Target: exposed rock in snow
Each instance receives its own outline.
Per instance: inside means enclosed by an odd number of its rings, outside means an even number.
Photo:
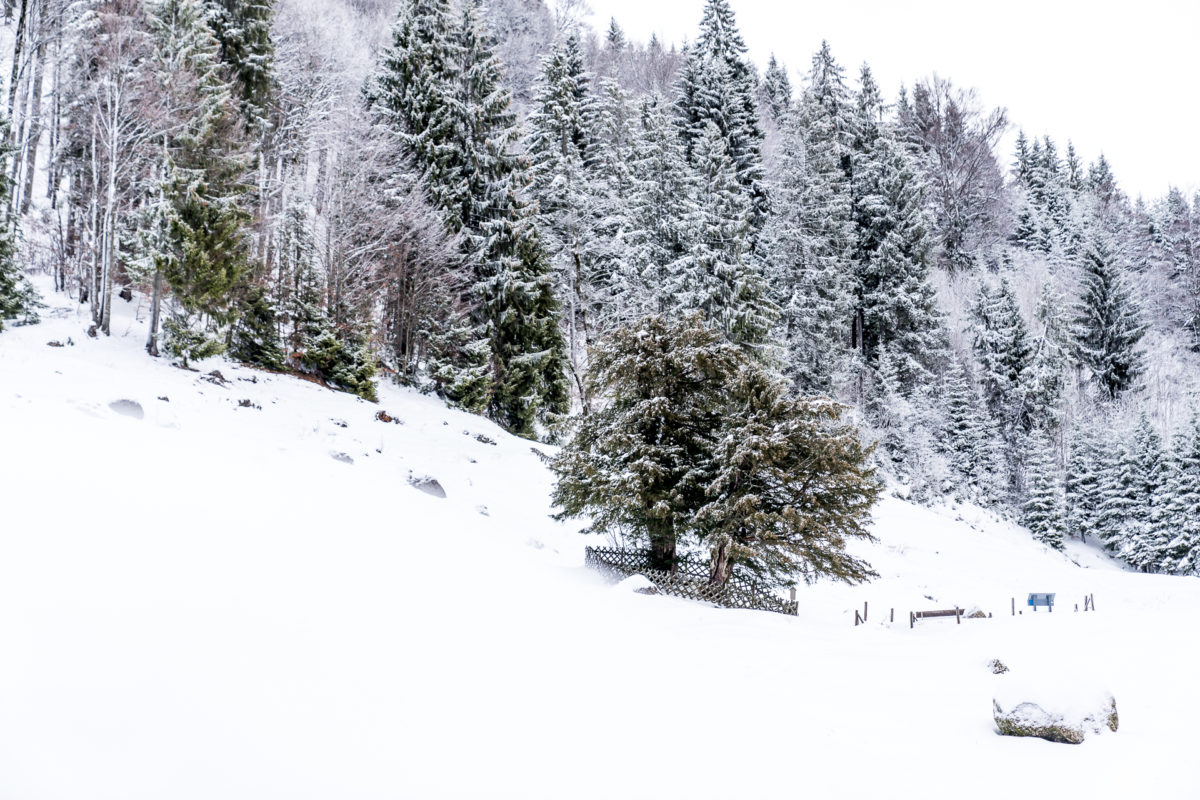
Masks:
[[[1106,692],[1095,693],[1088,697],[1076,687],[1062,693],[1052,690],[1029,694],[1027,687],[1021,690],[1007,689],[1001,697],[993,700],[994,719],[1001,734],[1011,736],[1032,736],[1054,742],[1080,744],[1089,735],[1098,734],[1105,728],[1115,732],[1118,728],[1118,716],[1114,697]],[[1012,697],[1022,697],[1026,699],[1013,702]],[[1038,702],[1033,702],[1029,697],[1036,697]]]

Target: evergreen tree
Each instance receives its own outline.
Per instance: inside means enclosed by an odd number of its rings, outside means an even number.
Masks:
[[[458,55],[451,37],[453,20],[450,0],[408,0],[401,7],[391,33],[391,43],[380,55],[378,67],[364,88],[364,96],[376,118],[394,132],[422,174],[425,187],[431,198],[446,214],[449,229],[457,231],[470,226],[466,171],[468,164],[465,131],[459,128],[462,112],[458,105]]]
[[[271,37],[274,0],[207,0],[207,15],[208,23],[220,44],[221,59],[228,67],[236,82],[238,102],[244,120],[253,128],[263,128],[270,114],[274,84],[274,44]]]
[[[685,239],[689,248],[683,258],[671,265],[669,293],[675,298],[675,307],[681,310],[700,310],[731,342],[755,349],[766,341],[773,322],[774,309],[766,296],[766,287],[754,261],[749,254],[750,210],[746,196],[739,191],[733,165],[725,150],[724,140],[715,124],[711,124],[696,144],[695,159],[698,171],[697,193],[685,222]]]
[[[686,53],[680,76],[677,101],[685,153],[691,163],[702,169],[705,155],[699,148],[711,125],[715,126],[721,138],[738,184],[749,199],[750,242],[752,251],[757,248],[757,234],[765,222],[770,207],[764,182],[761,151],[763,139],[755,98],[757,79],[753,66],[746,57],[747,48],[737,27],[729,0],[707,0],[698,39]]]
[[[567,354],[559,326],[550,264],[533,220],[535,208],[523,200],[528,185],[523,163],[514,152],[518,133],[502,78],[502,67],[490,49],[474,1],[464,4],[460,18],[453,20],[449,3],[441,0],[412,0],[403,6],[376,74],[368,81],[364,95],[380,121],[392,128],[420,171],[431,198],[445,213],[450,231],[461,234],[475,274],[469,300],[477,330],[474,343],[458,349],[470,360],[443,368],[440,380],[450,387],[450,398],[465,404],[482,403],[493,418],[520,435],[533,436],[537,424],[547,422],[568,411]],[[477,379],[484,364],[490,367],[491,388],[480,387]]]
[[[164,157],[157,194],[161,200],[156,218],[160,227],[150,238],[156,287],[160,276],[170,287],[177,306],[170,323],[168,351],[186,360],[207,357],[222,348],[204,343],[205,335],[215,335],[221,326],[233,321],[234,299],[232,291],[247,269],[248,249],[245,227],[249,217],[245,204],[249,191],[242,181],[247,159],[237,150],[242,144],[230,89],[220,71],[219,45],[205,24],[200,0],[163,0],[150,15],[156,71],[169,110],[184,122],[163,136]],[[156,355],[153,329],[148,349]]]
[[[1200,417],[1194,416],[1188,431],[1176,439],[1173,456],[1174,471],[1170,477],[1156,539],[1162,546],[1162,558],[1157,569],[1167,573],[1187,575],[1200,575]]]
[[[242,312],[234,326],[231,334],[229,352],[232,357],[238,360],[276,370],[284,368],[284,355],[278,331],[276,310],[267,291],[261,287],[251,287],[241,303]]]
[[[841,407],[826,400],[808,401],[791,398],[782,384],[693,313],[671,323],[658,314],[622,328],[598,344],[589,370],[598,395],[609,399],[604,408],[582,419],[575,437],[552,463],[558,478],[552,498],[562,509],[559,519],[586,515],[591,523],[584,531],[616,533],[649,544],[653,568],[671,570],[678,546],[707,546],[711,556],[710,582],[721,584],[738,568],[762,574],[774,583],[789,583],[798,571],[807,581],[826,576],[855,583],[875,575],[867,564],[844,553],[846,538],[871,538],[865,527],[871,506],[879,491],[855,432],[841,422]]]
[[[559,302],[562,308],[571,367],[577,386],[582,387],[581,373],[592,324],[591,313],[596,303],[597,264],[605,241],[596,233],[600,224],[597,191],[586,163],[589,153],[589,113],[588,80],[584,72],[577,38],[570,36],[544,59],[542,77],[534,99],[534,109],[527,121],[527,151],[530,157],[533,195],[538,201],[540,229],[544,235],[556,278]]]
[[[924,184],[907,154],[889,134],[881,131],[863,155],[855,180],[856,190],[855,215],[858,221],[858,244],[856,250],[856,292],[859,302],[854,339],[864,356],[885,345],[901,359],[902,377],[907,387],[928,382],[945,350],[945,336],[933,286],[929,280],[932,241],[926,216]],[[876,113],[867,106],[859,130],[864,131]],[[868,71],[863,82],[870,86]]]
[[[560,518],[588,515],[587,533],[619,532],[637,542],[649,544],[654,569],[672,570],[678,544],[686,541],[696,511],[704,505],[706,489],[712,477],[711,455],[723,416],[722,402],[726,384],[743,361],[736,347],[728,343],[696,313],[671,322],[658,315],[643,318],[634,326],[621,327],[597,345],[588,367],[593,394],[611,401],[598,411],[581,419],[573,439],[557,456],[552,467],[559,478],[551,498],[563,509]]]
[[[1089,536],[1099,540],[1100,521],[1103,509],[1106,473],[1109,468],[1107,454],[1110,449],[1101,439],[1098,430],[1089,425],[1077,426],[1071,442],[1071,452],[1066,466],[1065,491],[1067,514],[1067,534],[1086,543]]]
[[[771,119],[777,124],[781,124],[792,109],[792,89],[786,66],[778,63],[773,52],[769,58],[768,66],[763,77],[763,93],[766,107]]]
[[[998,287],[992,289],[986,284],[981,284],[972,312],[973,347],[980,369],[980,379],[988,409],[1000,422],[1010,440],[1012,431],[1029,431],[1030,423],[1025,395],[1026,380],[1033,360],[1033,353],[1026,324],[1017,305],[1016,297],[1007,279],[1002,279]]]
[[[799,392],[829,394],[852,373],[853,356],[845,321],[852,316],[854,292],[852,264],[855,236],[848,177],[844,168],[849,152],[847,95],[837,67],[830,61],[814,60],[813,84],[804,91],[798,109],[784,121],[778,176],[772,190],[778,201],[764,235],[767,276],[775,305],[781,310],[775,337],[784,345],[784,372]]]
[[[1134,477],[1133,514],[1126,527],[1123,556],[1130,565],[1144,571],[1153,571],[1161,561],[1165,543],[1159,540],[1161,512],[1170,471],[1167,455],[1164,451],[1161,437],[1150,422],[1148,417],[1143,411],[1134,434],[1133,445],[1130,453]]]
[[[1074,356],[1089,371],[1105,397],[1111,400],[1133,386],[1144,369],[1138,345],[1147,327],[1140,319],[1132,294],[1108,245],[1098,240],[1092,240],[1083,255],[1082,295],[1075,306],[1072,332]]]
[[[731,379],[721,434],[714,448],[716,475],[706,491],[710,501],[696,513],[702,532],[701,541],[710,551],[710,582],[724,583],[737,565],[762,576],[775,585],[790,583],[798,572],[808,584],[822,577],[856,584],[877,576],[869,564],[844,552],[848,539],[875,540],[867,529],[871,508],[882,488],[869,465],[869,451],[862,446],[857,431],[843,421],[843,407],[827,400],[791,397],[786,385],[756,366],[745,366]]]
[[[666,312],[677,301],[670,294],[670,269],[688,253],[684,221],[689,212],[689,199],[695,195],[695,179],[685,158],[677,130],[663,103],[652,100],[643,103],[641,124],[634,141],[630,167],[631,186],[628,198],[616,206],[614,217],[623,234],[625,246],[609,275],[607,290],[606,328],[610,328],[648,314]]]
[[[17,320],[21,323],[32,323],[37,321],[36,311],[38,304],[33,287],[22,273],[17,257],[17,243],[18,233],[16,216],[10,213],[0,220],[0,331],[8,321]],[[0,170],[0,208],[10,208],[13,181],[6,171]],[[7,119],[0,117],[0,142],[8,142],[9,123]],[[0,162],[11,152],[4,148],[0,152]]]
[[[1024,506],[1024,520],[1036,539],[1054,549],[1063,550],[1063,538],[1066,527],[1066,517],[1062,483],[1052,441],[1042,435],[1030,458],[1027,467],[1027,499]]]
[[[946,374],[943,394],[945,425],[945,447],[950,463],[962,488],[960,494],[987,503],[998,501],[1001,487],[997,477],[1003,470],[1003,460],[993,423],[978,389],[974,384],[961,360],[954,358]]]
[[[569,410],[569,391],[566,379],[567,355],[558,324],[559,307],[555,299],[548,260],[533,219],[534,209],[523,200],[527,181],[522,162],[511,152],[519,134],[510,107],[510,97],[502,83],[502,67],[489,48],[474,3],[465,4],[455,35],[455,50],[459,58],[460,91],[458,96],[467,162],[474,169],[468,182],[472,205],[465,230],[478,255],[477,279],[474,289],[478,317],[491,344],[496,389],[489,406],[489,414],[510,430],[525,436],[534,436],[536,423],[551,421]]]

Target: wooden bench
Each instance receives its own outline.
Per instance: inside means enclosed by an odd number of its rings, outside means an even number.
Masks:
[[[1035,613],[1038,606],[1045,606],[1052,613],[1054,603],[1055,593],[1030,593],[1028,596],[1027,605],[1033,608]]]
[[[910,629],[915,627],[915,621],[919,619],[923,619],[943,617],[948,617],[952,616],[956,618],[956,623],[961,624],[963,609],[958,608],[953,609],[910,612]]]

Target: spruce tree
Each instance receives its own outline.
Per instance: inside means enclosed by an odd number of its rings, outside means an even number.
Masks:
[[[697,510],[705,504],[705,492],[712,477],[712,449],[723,418],[722,400],[726,385],[742,361],[738,349],[705,323],[700,314],[690,314],[671,322],[659,315],[645,317],[635,325],[620,328],[596,346],[588,368],[592,394],[610,400],[600,410],[581,419],[572,440],[555,459],[552,468],[559,478],[551,498],[562,510],[560,518],[587,516],[590,521],[586,533],[621,532],[636,542],[648,544],[654,569],[672,570],[678,545],[686,541]]]
[[[844,168],[849,154],[847,95],[839,70],[831,60],[815,60],[812,84],[804,91],[797,109],[784,121],[778,176],[772,190],[778,199],[764,235],[767,279],[780,314],[775,336],[784,346],[784,372],[799,392],[830,394],[854,371],[847,321],[852,316],[854,293],[852,262],[855,239],[849,180]]]
[[[631,185],[628,198],[616,204],[615,215],[625,246],[609,275],[606,292],[606,327],[631,321],[643,315],[666,312],[677,301],[670,294],[670,268],[687,254],[688,243],[685,239],[685,219],[689,211],[689,199],[695,195],[695,179],[685,158],[677,129],[663,102],[652,99],[643,103],[640,126],[634,139],[629,174]]]
[[[1185,575],[1200,575],[1200,416],[1194,416],[1188,430],[1177,438],[1173,455],[1174,468],[1167,494],[1167,503],[1161,516],[1158,540],[1162,546],[1162,558],[1158,566],[1162,572]]]
[[[205,342],[233,318],[234,298],[231,292],[246,270],[248,254],[245,226],[249,218],[245,205],[249,190],[242,180],[248,161],[238,150],[242,143],[230,88],[219,71],[219,45],[205,24],[200,0],[166,0],[154,8],[150,18],[156,68],[169,106],[179,111],[186,107],[186,123],[163,135],[164,159],[158,194],[162,198],[161,229],[154,235],[152,257],[155,270],[170,287],[177,308],[171,316],[167,350],[186,361],[213,355],[223,347]]]
[[[1160,436],[1143,411],[1139,420],[1128,455],[1131,478],[1130,491],[1130,514],[1124,527],[1121,555],[1132,566],[1142,571],[1152,571],[1158,568],[1164,553],[1166,542],[1162,541],[1161,515],[1167,500],[1164,492],[1167,488],[1170,469]]]
[[[808,584],[825,577],[853,584],[878,577],[870,565],[844,551],[848,539],[874,540],[868,529],[870,511],[882,488],[869,464],[869,450],[863,447],[858,432],[844,421],[844,407],[824,399],[796,398],[784,383],[756,365],[746,365],[731,379],[721,432],[713,452],[717,473],[706,491],[710,501],[697,512],[702,544],[710,551],[710,582],[725,583],[736,565],[765,578],[774,585],[789,584],[798,573]]]
[[[600,410],[581,419],[575,436],[552,463],[558,478],[553,494],[561,519],[584,516],[590,520],[585,532],[618,534],[648,546],[654,569],[672,570],[679,547],[702,546],[710,552],[710,582],[723,585],[736,570],[759,574],[775,585],[790,583],[797,574],[807,580],[829,577],[855,583],[874,576],[870,566],[844,552],[848,538],[872,539],[866,528],[871,506],[880,491],[856,432],[842,422],[842,407],[827,400],[800,400],[789,395],[785,385],[705,322],[696,312],[671,322],[657,314],[621,328],[598,344],[589,368],[596,395],[608,400]]]
[[[1089,372],[1105,398],[1112,399],[1134,386],[1144,369],[1143,358],[1138,346],[1147,326],[1139,318],[1139,311],[1127,282],[1110,247],[1100,239],[1094,239],[1084,251],[1081,297],[1075,306],[1072,331],[1074,356]]]
[[[752,252],[757,249],[757,236],[769,212],[769,203],[764,182],[761,151],[763,139],[755,97],[757,78],[753,67],[746,56],[747,48],[737,27],[729,0],[707,0],[697,41],[687,50],[680,74],[677,102],[685,153],[691,163],[701,168],[704,155],[698,148],[710,125],[715,126],[721,138],[738,184],[749,200],[750,243]]]
[[[953,358],[944,379],[943,399],[945,426],[943,431],[948,459],[960,485],[960,495],[986,503],[997,502],[1002,484],[998,479],[1004,468],[1002,456],[993,423],[979,392],[961,359]]]
[[[769,58],[768,65],[763,77],[763,91],[766,107],[771,118],[777,125],[782,123],[792,109],[793,93],[786,66],[778,62],[773,52]]]
[[[220,55],[236,81],[238,103],[243,118],[252,129],[263,129],[270,114],[274,87],[274,45],[271,35],[274,0],[207,0],[208,23],[220,44]]]
[[[870,355],[877,347],[886,346],[899,357],[906,386],[928,383],[945,352],[945,336],[933,286],[930,280],[932,242],[925,210],[925,186],[910,158],[887,132],[880,132],[860,160],[861,174],[856,174],[858,231],[858,245],[856,249],[856,289],[859,305],[855,334],[862,353]],[[860,131],[873,114],[868,110]]]
[[[7,213],[0,222],[0,331],[7,322],[15,320],[20,324],[36,322],[38,302],[32,286],[22,272],[17,258],[18,220],[14,214]],[[6,209],[10,206],[13,181],[6,171],[0,170],[0,208]],[[9,124],[6,118],[0,117],[0,143],[8,141]],[[6,146],[0,149],[0,162],[10,152]]]
[[[471,206],[464,218],[471,223],[464,228],[478,255],[474,292],[478,318],[490,340],[496,389],[489,404],[489,415],[518,435],[534,436],[537,424],[550,422],[569,411],[569,390],[566,377],[567,353],[558,323],[559,307],[555,299],[548,258],[534,223],[534,208],[524,201],[527,179],[522,161],[513,153],[518,134],[508,92],[503,88],[501,64],[492,53],[473,2],[465,3],[454,40],[459,61],[459,103],[467,162],[473,168],[468,183]]]
[[[1098,540],[1104,495],[1108,446],[1101,440],[1098,429],[1085,424],[1077,426],[1071,439],[1070,455],[1066,465],[1065,488],[1067,515],[1067,535],[1085,542],[1091,537]]]
[[[747,197],[739,190],[733,164],[725,150],[724,139],[715,124],[710,124],[695,146],[695,159],[697,167],[696,194],[684,223],[684,235],[688,249],[683,257],[671,265],[668,290],[675,300],[675,308],[683,311],[700,310],[731,342],[754,349],[765,343],[773,323],[774,308],[766,296],[766,286],[750,253],[751,213]]]
[[[543,60],[543,70],[534,100],[534,108],[527,121],[527,150],[531,162],[532,190],[538,204],[539,230],[543,233],[556,281],[558,300],[564,311],[563,318],[571,367],[577,386],[582,386],[582,366],[594,322],[591,318],[596,302],[597,265],[605,242],[597,232],[600,221],[597,192],[588,165],[590,115],[588,84],[577,39],[571,35]]]
[[[520,435],[534,436],[538,424],[549,422],[568,411],[567,352],[558,324],[559,307],[555,298],[549,259],[534,222],[535,207],[524,200],[528,182],[523,161],[515,153],[518,132],[502,78],[502,66],[490,48],[475,2],[466,2],[455,19],[449,3],[441,0],[410,0],[402,8],[376,74],[369,80],[363,93],[376,118],[397,133],[405,150],[421,172],[430,197],[444,212],[450,231],[461,234],[474,277],[468,299],[475,327],[474,341],[457,349],[467,360],[443,367],[440,379],[452,399],[469,407],[483,407],[491,417]],[[490,387],[478,384],[485,364],[490,372]]]
[[[1063,538],[1066,527],[1066,517],[1061,476],[1052,441],[1044,435],[1038,437],[1038,441],[1028,461],[1026,481],[1027,499],[1024,505],[1024,521],[1036,539],[1054,549],[1063,550]]]

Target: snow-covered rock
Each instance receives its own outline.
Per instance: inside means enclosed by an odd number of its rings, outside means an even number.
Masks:
[[[998,730],[1002,735],[1038,737],[1053,742],[1080,744],[1088,736],[1098,734],[1105,728],[1115,732],[1118,728],[1118,716],[1115,700],[1109,692],[1083,681],[1042,680],[1037,682],[1006,679],[1004,684],[993,700],[993,714]]]

